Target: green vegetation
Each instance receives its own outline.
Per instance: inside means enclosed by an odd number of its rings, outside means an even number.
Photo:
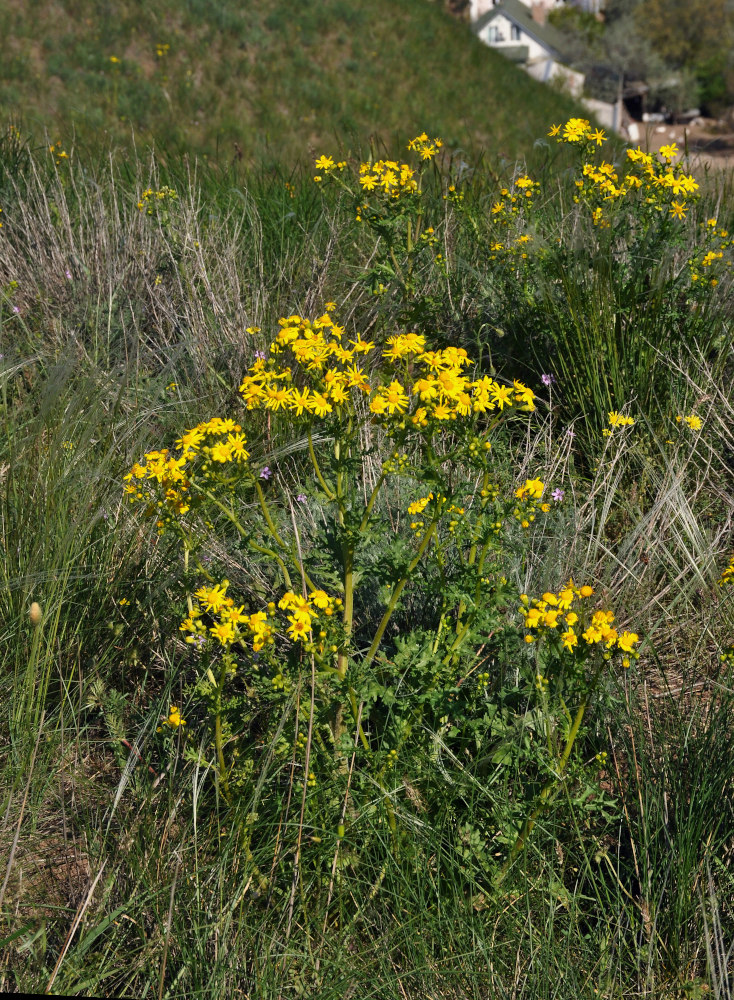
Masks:
[[[593,96],[610,101],[616,100],[621,78],[647,83],[647,108],[663,107],[676,114],[698,107],[711,116],[724,115],[734,99],[734,62],[733,57],[734,20],[730,4],[722,0],[607,0],[602,21],[577,7],[566,5],[551,12],[550,19],[565,35],[569,57],[575,66],[587,74],[587,86]]]
[[[246,172],[167,158],[85,158],[62,144],[34,151],[15,128],[5,134],[0,152],[0,626],[7,696],[0,711],[0,942],[0,991],[112,997],[539,998],[731,996],[732,934],[733,454],[731,245],[726,177],[701,187],[673,151],[616,153],[586,121],[574,118],[540,135],[533,168],[512,164],[502,171],[405,134],[378,160],[340,153],[337,137],[303,169]]]
[[[343,0],[305,0],[296,4],[280,0],[230,0],[145,3],[129,0],[111,6],[102,0],[35,1],[2,6],[0,21],[5,50],[0,69],[0,108],[42,142],[47,131],[51,141],[88,148],[109,143],[143,146],[150,143],[172,155],[186,152],[215,159],[222,165],[241,159],[250,164],[292,163],[327,143],[366,148],[373,135],[390,142],[411,121],[440,135],[453,147],[487,150],[513,159],[530,148],[546,121],[572,112],[571,101],[536,83],[471,36],[468,28],[425,0],[379,0],[357,4]]]

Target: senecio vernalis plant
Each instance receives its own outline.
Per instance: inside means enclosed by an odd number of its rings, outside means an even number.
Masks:
[[[612,628],[613,612],[591,608],[592,588],[569,585],[536,601],[520,595],[508,579],[523,554],[535,519],[553,515],[540,477],[510,482],[492,447],[505,447],[514,425],[534,419],[535,392],[521,381],[504,382],[483,373],[462,346],[434,347],[422,332],[398,332],[379,343],[338,325],[335,303],[327,303],[322,316],[285,316],[265,350],[259,351],[238,387],[242,406],[236,418],[216,416],[183,431],[172,447],[148,452],[126,475],[126,494],[161,534],[174,535],[181,543],[187,607],[178,632],[197,660],[195,694],[208,708],[219,785],[228,801],[255,770],[254,754],[243,753],[245,720],[257,711],[275,752],[289,759],[302,791],[302,817],[310,813],[322,828],[333,822],[339,842],[360,815],[346,804],[364,774],[371,800],[376,786],[396,850],[400,835],[389,776],[408,747],[439,729],[446,740],[471,729],[477,743],[515,739],[512,709],[496,709],[500,692],[511,686],[518,719],[533,704],[541,731],[523,795],[495,819],[510,859],[515,856],[567,773],[586,709],[606,665],[628,666],[639,636]],[[421,185],[410,167],[390,160],[361,167],[362,211],[379,228],[401,200],[413,199],[400,228],[409,248],[421,230],[416,207]],[[228,578],[211,574],[199,554],[212,531],[232,544],[256,567],[248,592],[238,596]],[[287,439],[303,490],[285,489],[277,441]],[[420,135],[410,146],[428,163],[441,143]],[[326,175],[345,168],[323,156],[316,165]],[[341,800],[318,789],[346,782]],[[186,732],[196,725],[195,697],[187,708]],[[180,711],[172,709],[166,728],[182,729]],[[491,659],[498,677],[478,668]]]
[[[337,760],[352,729],[368,759],[379,753],[378,734],[368,725],[367,694],[373,666],[385,659],[386,632],[411,581],[432,576],[445,586],[429,645],[436,665],[426,687],[455,690],[479,635],[487,633],[487,614],[513,595],[502,569],[509,548],[508,521],[521,533],[549,509],[541,479],[527,479],[504,496],[493,477],[491,438],[502,422],[528,418],[534,409],[534,392],[518,380],[509,385],[472,372],[472,361],[462,348],[430,349],[424,336],[413,333],[391,336],[383,348],[357,334],[351,338],[328,311],[314,321],[295,315],[283,319],[266,357],[258,357],[241,382],[242,423],[218,416],[184,431],[171,450],[150,451],[126,476],[129,501],[141,505],[160,535],[171,531],[181,540],[187,574],[193,561],[208,576],[196,553],[207,521],[217,512],[270,571],[268,599],[256,607],[232,596],[228,580],[206,580],[191,591],[180,633],[201,659],[201,692],[207,697],[212,714],[219,779],[227,795],[234,762],[225,760],[226,732],[221,727],[227,682],[242,678],[246,691],[291,694],[311,684],[321,755]],[[618,653],[631,655],[638,636],[611,629],[612,612],[594,611],[581,634],[573,626],[587,614],[570,610],[575,600],[587,600],[593,591],[570,584],[558,594],[520,604],[529,638],[543,647],[544,673],[538,671],[528,689],[544,702],[555,771],[560,781],[601,666]],[[304,544],[313,531],[299,521],[303,505],[275,492],[270,468],[252,464],[244,426],[260,417],[289,424],[291,436],[300,435],[314,481],[310,493],[322,503],[333,557],[327,567]],[[380,497],[396,479],[415,484],[417,496],[405,506],[410,540],[377,614],[357,598],[360,590],[373,586],[360,553],[385,530]],[[575,724],[559,747],[549,733],[561,731],[549,710],[548,675],[559,704],[581,698]],[[381,451],[385,456],[368,487],[364,480],[363,456]],[[297,752],[304,751],[305,716],[296,714],[292,739]],[[309,752],[303,764],[306,788],[314,789],[318,780]],[[406,739],[423,714],[412,710],[396,743]],[[524,842],[528,828],[514,839]],[[329,582],[321,586],[320,569]]]

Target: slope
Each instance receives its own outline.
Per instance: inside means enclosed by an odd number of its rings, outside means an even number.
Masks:
[[[88,145],[153,141],[162,149],[246,162],[290,161],[342,142],[353,147],[376,135],[385,140],[423,129],[442,135],[448,144],[513,157],[528,150],[550,121],[574,111],[570,100],[537,83],[472,37],[468,28],[425,0],[219,0],[12,0],[0,9],[4,51],[0,66],[0,117],[18,122],[36,138]]]

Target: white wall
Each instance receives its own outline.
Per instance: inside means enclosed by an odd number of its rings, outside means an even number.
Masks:
[[[494,0],[471,0],[470,7],[470,18],[471,22],[475,22],[484,14],[490,10],[495,6]]]
[[[498,14],[479,34],[481,40],[492,47],[500,49],[505,46],[527,45],[528,49],[528,62],[533,62],[540,59],[548,59],[548,51],[520,28],[519,38],[512,39],[512,22],[502,14]],[[489,41],[490,31],[492,27],[502,34],[502,42]]]

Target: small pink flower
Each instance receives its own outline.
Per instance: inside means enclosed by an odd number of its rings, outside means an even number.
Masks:
[[[260,478],[262,479],[269,480],[272,476],[272,472],[268,466],[264,466],[260,473]]]

